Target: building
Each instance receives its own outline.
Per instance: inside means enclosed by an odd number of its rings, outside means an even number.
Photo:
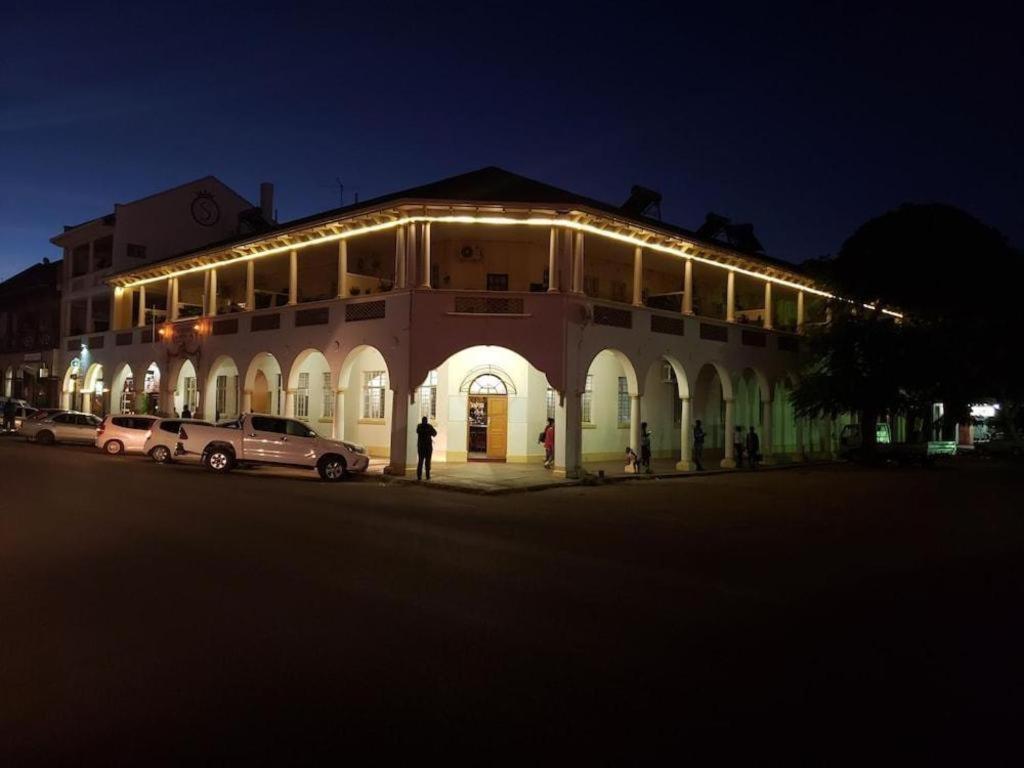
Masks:
[[[492,167],[207,245],[183,246],[178,227],[196,191],[162,193],[176,201],[146,216],[160,226],[147,234],[144,259],[133,253],[134,235],[119,236],[126,206],[116,210],[116,223],[96,220],[53,239],[68,255],[62,360],[64,402],[96,411],[191,411],[216,420],[249,410],[298,417],[321,432],[365,445],[397,474],[415,457],[415,424],[425,415],[436,425],[435,461],[542,462],[543,450],[537,439],[549,416],[556,421],[556,470],[573,476],[590,464],[621,460],[626,446],[637,446],[641,419],[652,425],[654,455],[690,468],[692,424],[700,418],[707,433],[705,460],[733,466],[733,427],[758,427],[765,456],[781,461],[832,450],[833,425],[794,419],[787,397],[799,367],[802,329],[824,319],[826,294],[791,265],[680,229],[645,215],[643,205],[612,206]],[[95,241],[114,226],[112,241],[97,266]]]
[[[3,373],[2,395],[25,400],[36,407],[56,407],[60,400],[59,352],[60,289],[62,262],[45,260],[0,283],[0,369]]]

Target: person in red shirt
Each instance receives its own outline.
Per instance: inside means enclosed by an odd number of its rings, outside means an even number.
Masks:
[[[544,467],[549,469],[553,467],[554,461],[554,436],[555,434],[554,419],[549,418],[548,423],[545,429],[543,442],[545,450],[545,458]]]

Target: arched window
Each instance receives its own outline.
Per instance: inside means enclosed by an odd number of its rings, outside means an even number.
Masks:
[[[475,379],[471,384],[469,390],[469,394],[476,395],[507,395],[507,390],[505,384],[500,378],[492,374],[483,374]]]

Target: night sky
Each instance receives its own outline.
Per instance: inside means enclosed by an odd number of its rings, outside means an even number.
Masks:
[[[816,4],[811,11],[790,11],[778,3],[759,3],[750,10],[718,4],[589,3],[576,7],[520,3],[423,3],[408,11],[396,3],[246,3],[241,11],[211,0],[201,3],[80,3],[62,9],[50,3],[5,3],[0,20],[0,278],[59,251],[47,241],[66,225],[107,213],[113,206],[212,173],[255,202],[260,180],[273,181],[281,221],[338,206],[337,177],[344,182],[346,203],[492,164],[613,203],[621,203],[636,182],[662,191],[665,220],[696,229],[709,209],[751,223],[770,254],[795,261],[834,252],[859,223],[904,201],[940,201],[960,205],[1024,245],[1024,65],[1022,15],[1011,3],[964,3],[944,16],[940,4],[922,5],[922,15],[861,2]]]

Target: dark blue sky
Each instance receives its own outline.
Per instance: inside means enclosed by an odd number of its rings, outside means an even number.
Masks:
[[[108,212],[115,201],[123,202],[211,173],[255,201],[260,180],[274,181],[281,220],[337,206],[336,176],[364,198],[492,164],[617,204],[637,182],[662,191],[664,219],[695,228],[710,209],[753,224],[769,253],[796,261],[834,251],[859,223],[904,201],[941,201],[960,205],[1024,244],[1024,58],[1020,14],[1011,2],[960,4],[958,15],[944,15],[938,3],[914,13],[864,2],[824,2],[796,11],[775,2],[741,6],[593,2],[573,7],[551,3],[423,3],[409,10],[396,3],[245,3],[241,11],[211,0],[200,3],[13,3],[0,22],[0,277],[58,251],[47,241],[63,226]]]

